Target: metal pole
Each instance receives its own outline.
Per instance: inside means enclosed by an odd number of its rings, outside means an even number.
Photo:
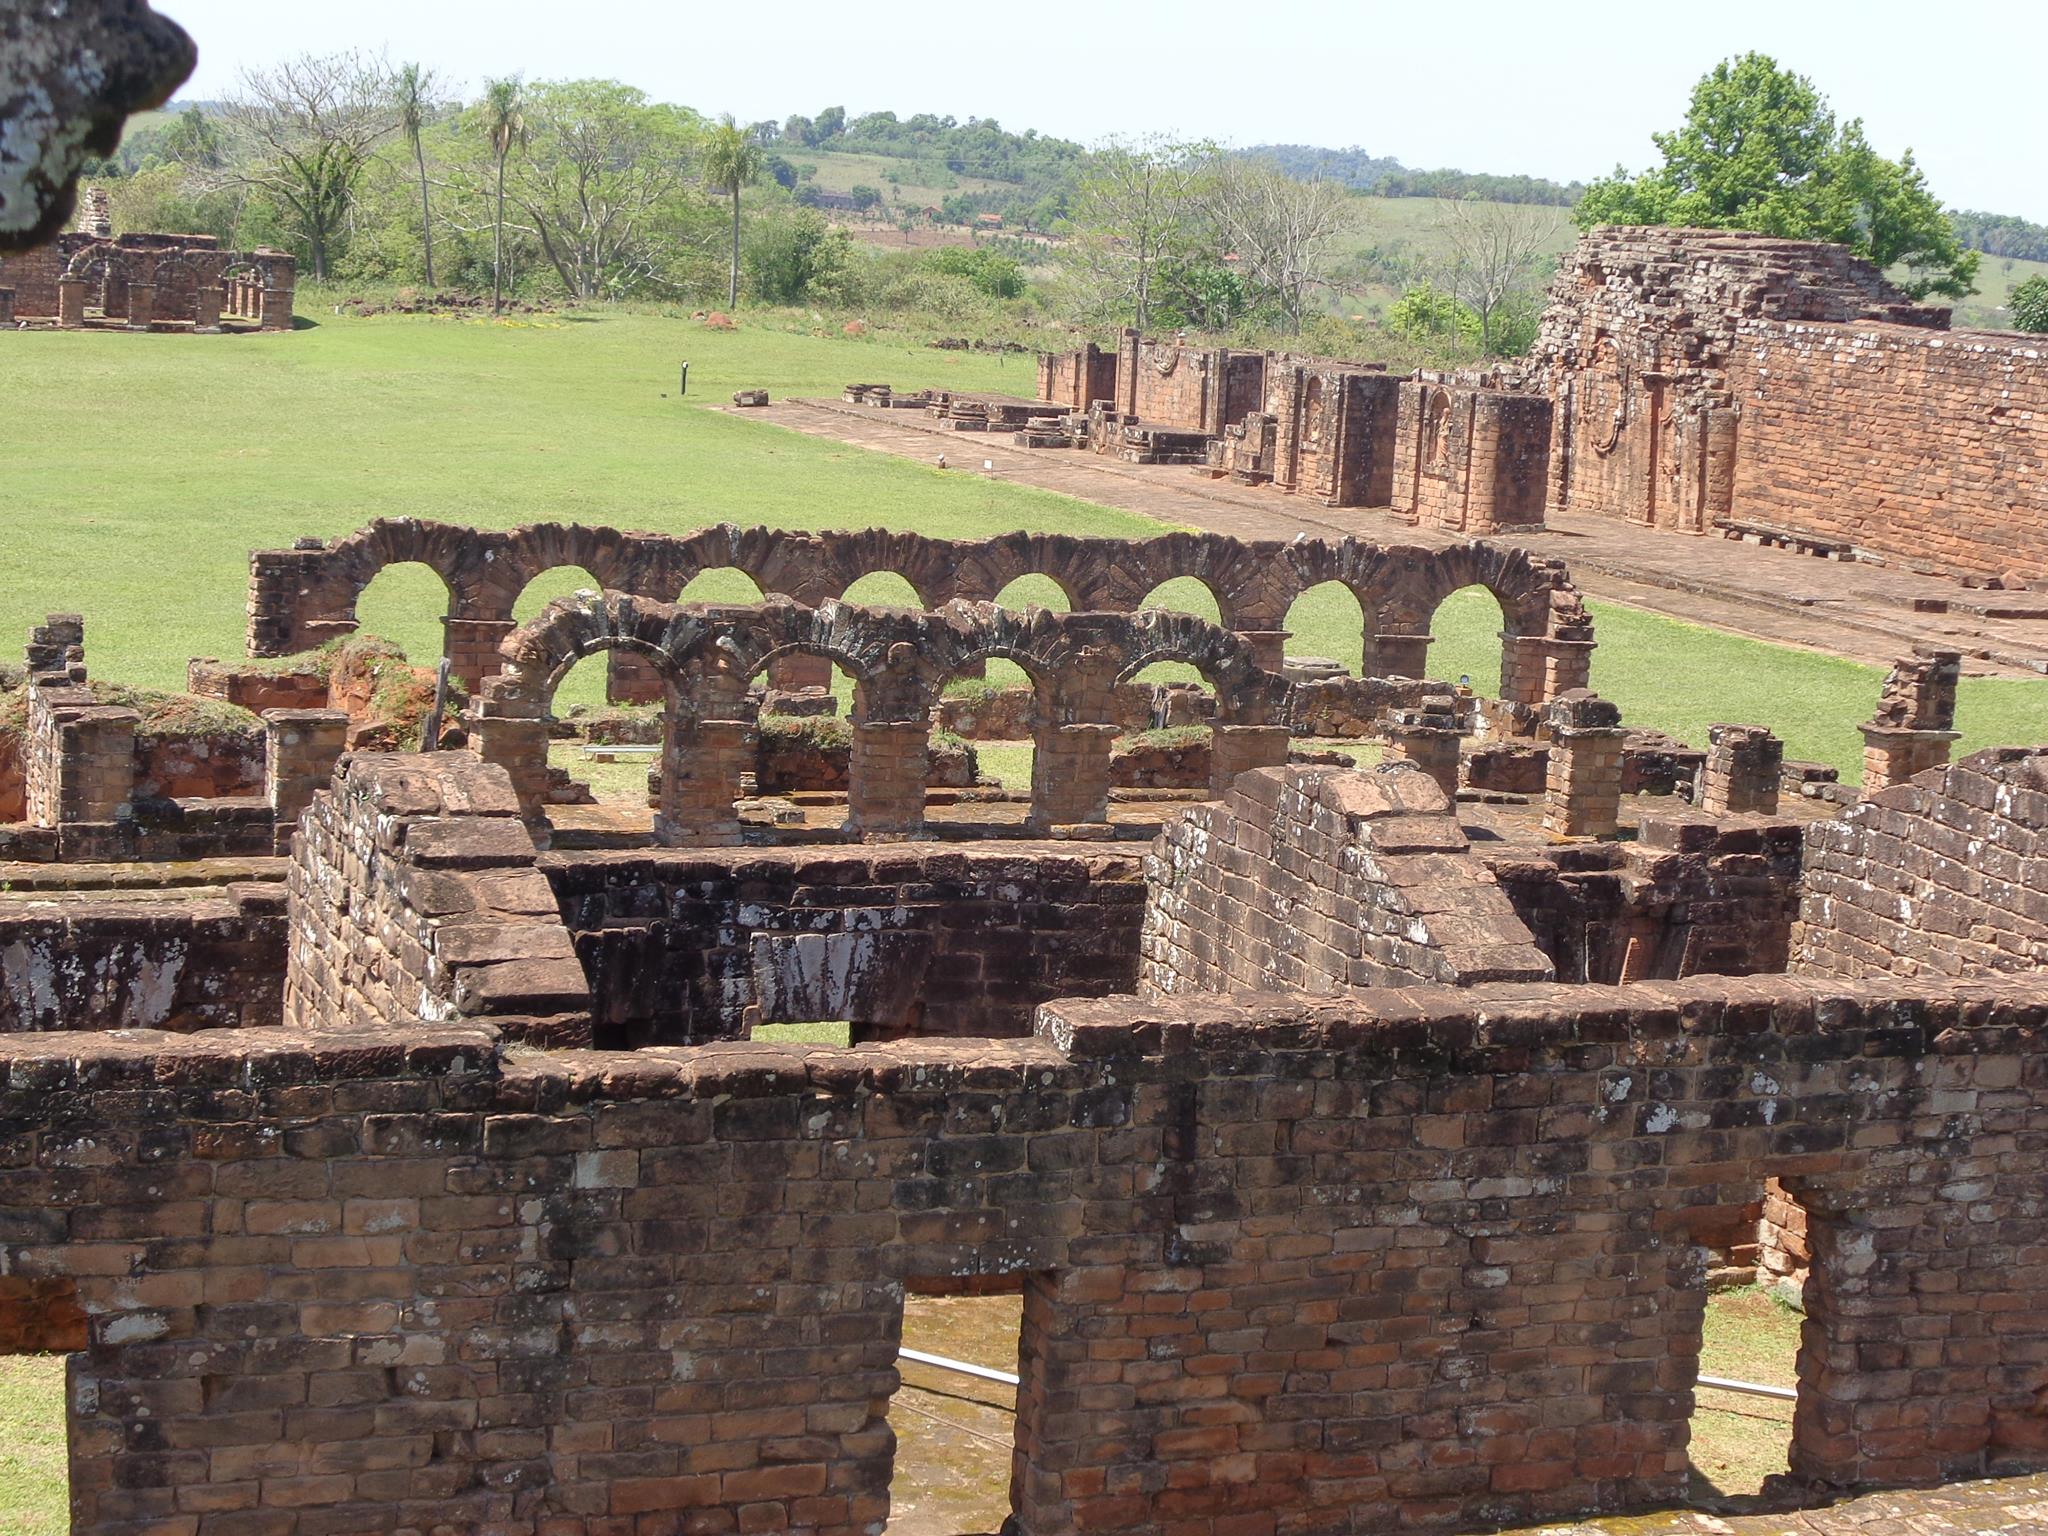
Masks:
[[[1013,1386],[1020,1385],[1020,1376],[904,1347],[899,1349],[900,1358],[941,1369]]]
[[[1798,1395],[1796,1389],[1777,1387],[1700,1374],[1697,1378],[1697,1386],[1732,1392],[1795,1402]]]
[[[678,396],[687,394],[687,382],[690,365],[689,360],[684,360],[680,364]]]

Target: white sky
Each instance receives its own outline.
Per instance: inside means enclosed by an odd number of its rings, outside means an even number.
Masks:
[[[360,46],[428,64],[469,90],[492,74],[618,77],[659,98],[751,120],[825,108],[974,115],[1084,141],[1154,130],[1233,143],[1291,142],[1360,147],[1414,166],[1581,178],[1652,159],[1649,132],[1677,123],[1692,83],[1720,57],[1756,48],[1815,80],[1842,118],[1861,116],[1873,145],[1890,155],[1912,146],[1943,202],[2048,221],[2048,137],[2040,59],[2048,54],[2048,5],[2038,0],[1990,0],[1953,10],[1897,0],[1850,4],[1795,0],[1565,0],[1469,0],[1462,4],[1214,0],[1074,0],[1070,6],[943,5],[927,0],[578,0],[352,0],[343,6],[292,0],[156,0],[200,42],[200,65],[186,95],[222,95],[241,69],[294,53]]]

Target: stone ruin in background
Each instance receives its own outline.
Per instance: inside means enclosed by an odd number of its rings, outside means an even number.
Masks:
[[[684,540],[551,525],[500,533],[394,522],[253,557],[250,646],[280,659],[193,663],[192,686],[264,711],[265,762],[246,792],[178,815],[248,835],[244,853],[194,863],[135,785],[164,769],[132,705],[87,674],[80,623],[58,616],[32,637],[17,751],[25,824],[7,830],[28,895],[0,896],[0,1341],[70,1354],[72,1529],[87,1536],[432,1529],[596,1536],[703,1528],[866,1534],[887,1519],[905,1296],[1022,1292],[1011,1530],[1227,1533],[1257,1522],[1371,1532],[1561,1518],[1679,1499],[1709,1273],[1783,1277],[1807,1302],[1790,1472],[1829,1488],[1974,1476],[2048,1461],[2048,1219],[2038,1195],[2048,1128],[2048,748],[1996,748],[1951,764],[1954,656],[1902,661],[1867,727],[1876,761],[1912,776],[1861,796],[1810,777],[1761,729],[1719,724],[1701,751],[1634,738],[1584,682],[1592,634],[1563,567],[1500,547],[1016,537],[976,543],[719,528]],[[614,684],[662,700],[662,792],[643,832],[591,842],[558,831],[543,777],[553,691],[578,659],[630,655]],[[449,659],[477,689],[442,751],[395,752],[348,664],[358,594],[384,564],[427,558],[450,584]],[[827,661],[856,678],[846,826],[786,829],[734,817],[747,735],[763,728],[757,681]],[[951,677],[1000,657],[1027,669],[1041,773],[1025,825],[929,822],[923,747]],[[1216,686],[1211,769],[1193,797],[1102,809],[1100,759],[1130,673],[1157,658],[1196,664]],[[1467,697],[1417,679],[1434,604],[1476,579],[1503,602],[1503,699]],[[1328,578],[1353,588],[1384,678],[1287,677],[1278,669],[1288,602]],[[1336,688],[1386,746],[1379,769],[1290,761],[1292,730]],[[608,582],[516,625],[510,608],[528,580],[572,558]],[[681,585],[712,564],[749,568],[771,596],[759,605],[676,604]],[[1225,624],[1136,607],[1158,579],[1210,581]],[[997,609],[983,592],[1035,571],[1078,597],[1074,613]],[[865,609],[837,595],[883,567],[913,579],[929,609]],[[766,1043],[761,1025],[847,1020],[848,1047]]]

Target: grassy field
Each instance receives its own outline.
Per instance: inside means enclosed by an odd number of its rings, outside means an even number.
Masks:
[[[874,186],[892,206],[939,205],[949,193],[1000,191],[1012,184],[950,171],[940,159],[919,160],[855,152],[825,151],[778,145],[774,151],[796,167],[816,166],[815,184],[822,191],[845,194],[858,185]],[[892,171],[901,179],[893,185],[888,178]]]
[[[144,686],[178,687],[187,657],[241,652],[249,548],[345,533],[378,516],[423,516],[494,526],[557,518],[676,533],[721,520],[807,528],[895,526],[970,538],[1026,527],[1129,537],[1157,526],[1117,510],[781,431],[697,406],[753,384],[783,393],[833,393],[849,378],[1013,390],[1028,388],[1028,361],[758,328],[716,333],[682,316],[595,313],[512,322],[324,315],[291,335],[224,339],[12,332],[0,337],[0,396],[10,401],[9,559],[0,570],[0,643],[9,653],[47,611],[83,611],[95,673]],[[1622,704],[1630,721],[1697,741],[1715,719],[1766,723],[1786,738],[1789,753],[1853,770],[1880,676],[1873,669],[1720,635],[1621,607],[1599,606],[1594,684]],[[437,653],[444,594],[424,567],[397,567],[363,596],[363,621],[426,661]],[[1499,670],[1498,609],[1479,591],[1456,595],[1438,614],[1431,674],[1492,687]],[[1965,746],[2048,739],[2048,683],[1968,682],[1962,708]],[[1291,650],[1357,663],[1362,623],[1349,596],[1318,591],[1297,604]],[[569,569],[539,578],[519,606],[522,616],[591,578]],[[1215,614],[1204,588],[1185,581],[1156,594],[1162,604]],[[712,576],[687,595],[747,599],[751,586]],[[852,589],[856,600],[902,601],[905,592],[879,576]],[[568,699],[595,697],[597,666],[586,663],[568,685]],[[676,398],[677,364],[692,363],[689,399]],[[1027,584],[1005,600],[1045,600]]]
[[[64,1421],[65,1366],[62,1356],[0,1357],[0,1531],[7,1536],[63,1536],[70,1529]]]

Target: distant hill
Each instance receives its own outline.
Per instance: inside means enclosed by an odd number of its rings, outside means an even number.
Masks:
[[[1356,146],[1340,149],[1290,144],[1254,145],[1239,151],[1243,156],[1271,160],[1295,178],[1333,180],[1364,194],[1392,197],[1457,197],[1509,203],[1571,207],[1585,191],[1583,182],[1560,183],[1541,177],[1466,172],[1453,169],[1417,170],[1390,156],[1375,156]]]

